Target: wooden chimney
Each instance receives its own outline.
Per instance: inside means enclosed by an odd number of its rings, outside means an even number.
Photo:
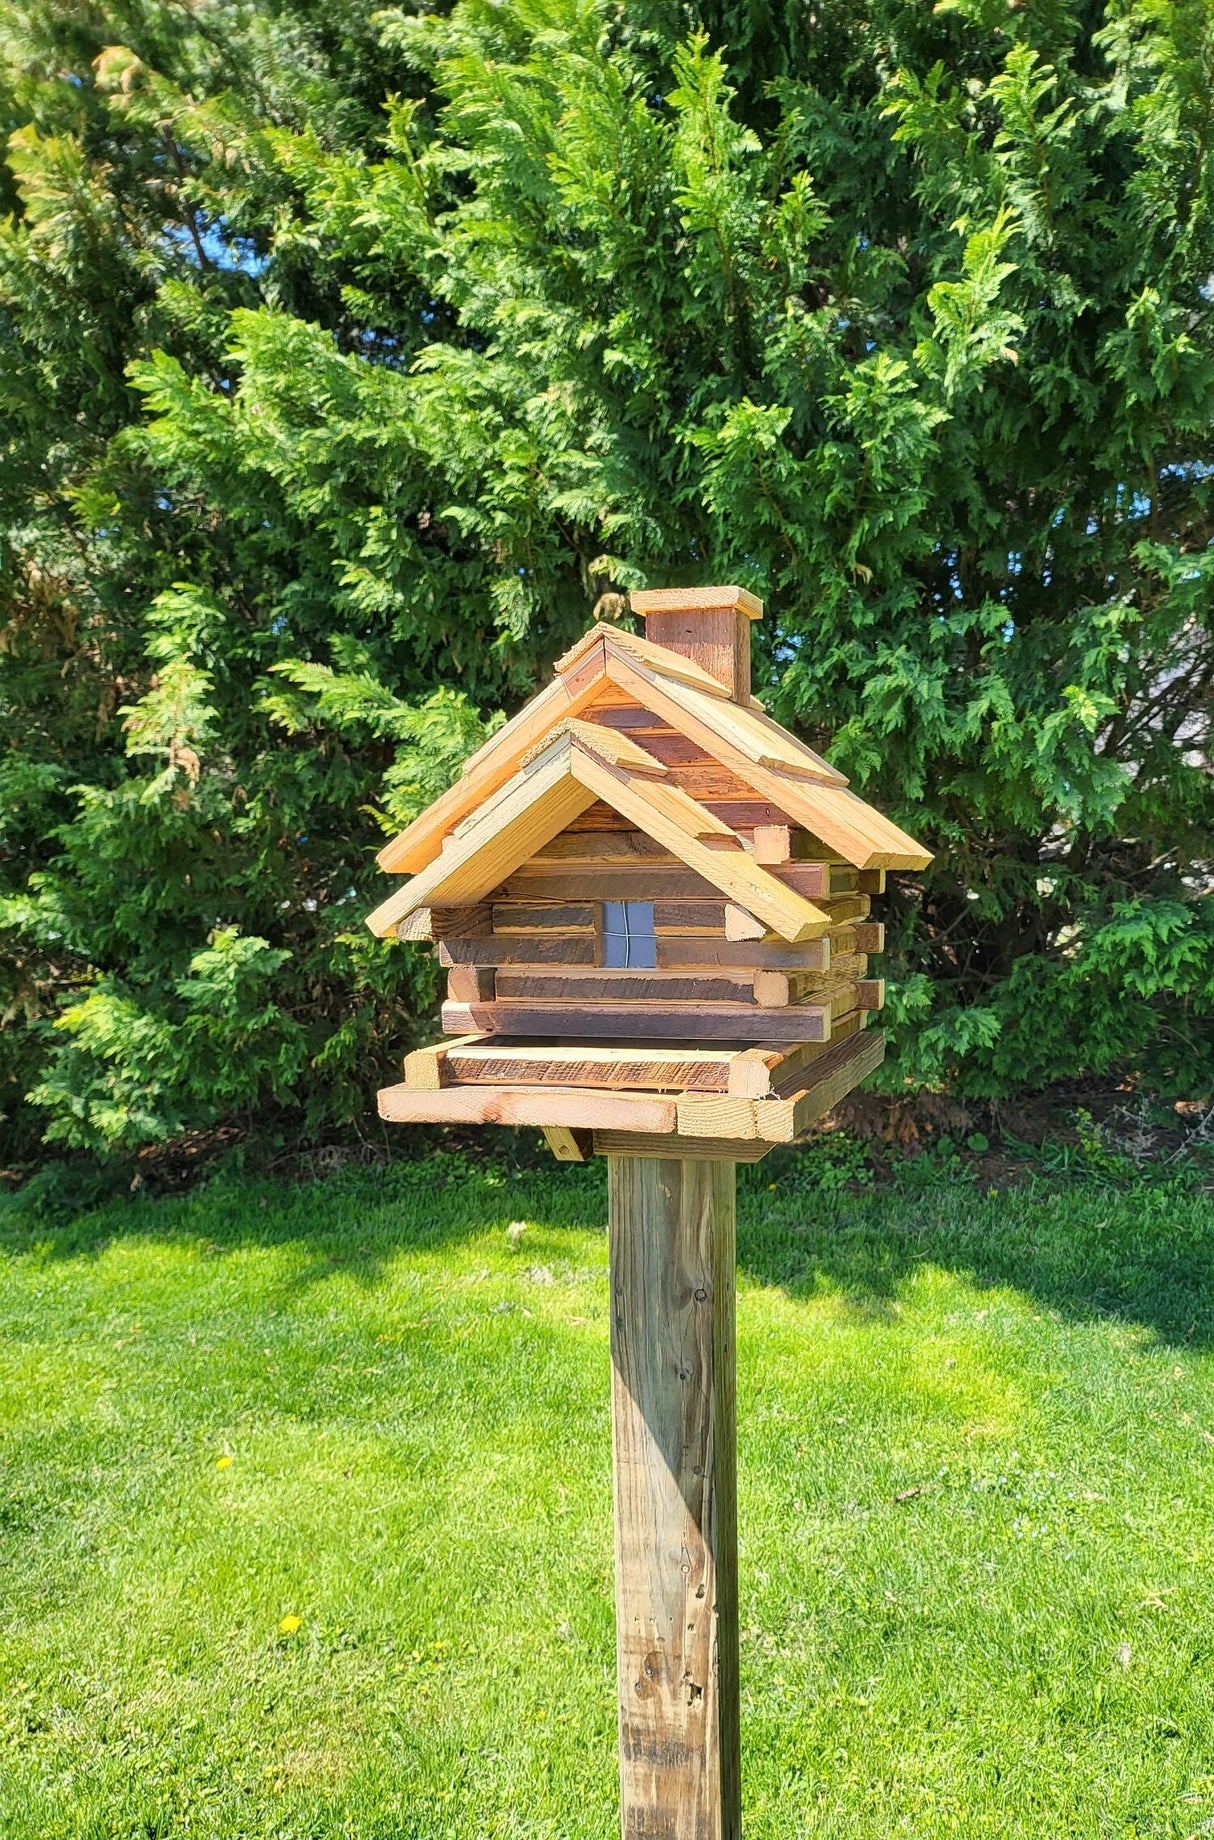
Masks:
[[[690,659],[726,688],[732,701],[745,705],[751,694],[750,623],[762,617],[763,603],[743,588],[730,586],[702,588],[674,588],[633,593],[630,601],[634,611],[644,616],[646,640]]]

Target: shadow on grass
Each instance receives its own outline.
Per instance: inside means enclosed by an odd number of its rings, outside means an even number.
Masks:
[[[753,1280],[804,1297],[828,1288],[864,1311],[890,1307],[918,1268],[927,1265],[962,1273],[979,1287],[1009,1287],[1075,1320],[1113,1315],[1146,1326],[1165,1340],[1193,1347],[1214,1343],[1214,1206],[1209,1195],[1156,1186],[1115,1193],[1086,1184],[1038,1183],[984,1195],[966,1180],[940,1181],[915,1194],[896,1189],[836,1191],[816,1184],[812,1154],[739,1169],[738,1259],[741,1270]],[[127,1236],[152,1237],[221,1256],[247,1247],[306,1246],[308,1256],[293,1280],[303,1286],[343,1269],[357,1282],[373,1287],[398,1253],[440,1250],[522,1219],[540,1233],[604,1228],[606,1217],[605,1164],[518,1169],[449,1155],[296,1185],[223,1177],[188,1195],[153,1199],[126,1196],[71,1214],[60,1205],[43,1215],[13,1196],[0,1203],[0,1256],[91,1257]]]

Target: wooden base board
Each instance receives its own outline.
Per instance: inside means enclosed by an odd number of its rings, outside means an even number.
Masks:
[[[723,1093],[684,1093],[675,1097],[640,1091],[621,1092],[520,1085],[457,1085],[428,1091],[401,1084],[380,1091],[379,1116],[394,1122],[484,1123],[613,1133],[678,1143],[667,1154],[680,1154],[680,1144],[709,1145],[715,1142],[763,1144],[790,1143],[879,1064],[884,1054],[884,1036],[879,1030],[856,1031],[807,1064],[800,1079],[791,1079],[771,1096],[754,1098]],[[606,1154],[641,1154],[633,1148],[611,1145]]]
[[[829,1041],[796,1044],[776,1043],[708,1048],[700,1044],[674,1043],[658,1048],[639,1042],[588,1043],[582,1040],[539,1043],[476,1033],[411,1052],[404,1060],[405,1086],[416,1091],[437,1091],[445,1087],[506,1085],[671,1093],[715,1093],[747,1098],[781,1095],[792,1083],[801,1083],[808,1065],[867,1024],[868,1011],[854,1010],[835,1021]]]

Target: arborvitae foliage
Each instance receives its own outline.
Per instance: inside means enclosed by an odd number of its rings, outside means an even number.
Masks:
[[[758,674],[770,705],[939,852],[922,883],[901,878],[888,966],[898,1057],[892,1076],[992,1095],[1065,1077],[1123,1072],[1165,1092],[1202,1092],[1214,1071],[1213,803],[1208,762],[1214,563],[1214,229],[1211,218],[1214,19],[1205,0],[1007,6],[1006,0],[824,0],[815,8],[464,0],[442,16],[291,0],[208,8],[43,0],[0,23],[0,103],[8,139],[0,249],[0,981],[6,1141],[124,1148],[231,1117],[317,1132],[369,1114],[369,1093],[430,1010],[433,973],[417,950],[364,937],[378,841],[437,792],[490,723],[534,689],[555,651],[635,585],[736,579],[767,601]]]

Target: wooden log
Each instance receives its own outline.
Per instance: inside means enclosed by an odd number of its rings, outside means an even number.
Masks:
[[[616,862],[622,865],[633,863],[661,863],[674,867],[678,860],[669,850],[644,833],[635,830],[607,833],[567,830],[542,847],[529,862],[538,870],[543,867],[553,870],[571,862],[599,863]]]
[[[449,1069],[449,1055],[461,1048],[478,1044],[487,1039],[482,1033],[468,1035],[456,1041],[440,1042],[411,1052],[404,1057],[403,1068],[406,1086],[416,1091],[437,1091],[452,1081]]]
[[[468,1083],[518,1085],[528,1083],[576,1088],[727,1091],[732,1061],[746,1051],[735,1049],[695,1049],[673,1046],[665,1051],[638,1045],[526,1044],[481,1037],[424,1052],[440,1055],[441,1084]]]
[[[574,1130],[564,1126],[547,1126],[542,1129],[545,1140],[556,1160],[563,1162],[586,1162],[593,1154],[593,1133],[581,1130]]]
[[[448,998],[453,1001],[468,1002],[492,1000],[496,993],[496,974],[493,966],[459,965],[449,970],[447,990]]]
[[[656,932],[656,968],[662,971],[725,968],[824,971],[832,964],[836,940],[847,941],[840,949],[850,953],[857,927],[791,945],[781,941],[727,941],[722,933],[684,934]],[[533,933],[523,936],[496,934],[486,938],[439,941],[438,960],[446,969],[456,965],[531,966],[555,965],[590,966],[597,964],[595,937],[591,934]]]
[[[440,1091],[422,1091],[400,1084],[379,1090],[378,1114],[387,1121],[410,1123],[491,1123],[514,1126],[562,1125],[577,1129],[616,1128],[649,1134],[674,1132],[677,1108],[674,1099],[654,1095],[590,1091],[571,1092],[529,1087],[444,1086]]]
[[[445,1003],[441,1009],[442,1027],[449,1033],[481,1032],[506,1035],[629,1039],[641,1035],[656,1040],[709,1040],[742,1042],[760,1040],[814,1041],[829,1038],[833,1018],[857,1007],[855,986],[844,984],[822,1000],[772,1010],[737,1004],[637,1002],[598,1005],[497,1000],[491,1003]]]
[[[675,1134],[661,1138],[610,1129],[593,1132],[594,1155],[619,1156],[666,1160],[672,1157],[731,1163],[755,1163],[767,1156],[775,1146],[766,1140],[755,1138],[734,1141],[688,1138]]]
[[[595,932],[597,918],[595,906],[589,902],[565,903],[497,900],[491,906],[493,933],[558,932],[564,934],[572,932]]]
[[[618,1688],[622,1833],[629,1840],[739,1840],[740,1815],[734,1307],[735,1187],[732,1161],[610,1154],[608,1167]]]
[[[701,969],[691,972],[598,967],[591,969],[564,967],[558,970],[501,968],[496,974],[496,989],[457,999],[476,1002],[480,996],[502,1000],[567,1001],[577,1003],[640,1002],[650,1000],[696,1003],[704,1000],[753,1004],[755,1000],[756,974],[744,969]],[[758,974],[783,979],[787,989],[788,973],[775,972]]]
[[[624,859],[570,864],[563,861],[546,862],[536,855],[518,867],[494,893],[494,900],[535,901],[710,899],[718,892],[713,882],[679,864]],[[812,899],[857,893],[858,872],[848,864],[804,863],[776,865],[770,872],[781,885]]]
[[[843,979],[854,981],[863,977],[867,964],[863,954],[849,954],[833,960],[828,972],[757,969],[753,975],[753,999],[760,1007],[780,1008],[803,1001],[824,986],[825,981]]]
[[[867,1013],[857,1010],[835,1020],[829,1040],[801,1044],[763,1043],[732,1056],[728,1067],[727,1090],[731,1096],[758,1098],[774,1095],[783,1096],[790,1087],[796,1089],[805,1083],[806,1068],[826,1054],[833,1046],[862,1029],[867,1021]]]
[[[485,904],[460,906],[429,906],[416,909],[397,924],[396,934],[398,938],[416,941],[444,938],[464,938],[488,933],[491,926],[491,909]]]
[[[438,955],[440,964],[449,968],[459,965],[496,966],[550,964],[576,966],[594,966],[597,960],[596,938],[594,934],[535,933],[524,937],[499,934],[486,938],[440,941]]]

